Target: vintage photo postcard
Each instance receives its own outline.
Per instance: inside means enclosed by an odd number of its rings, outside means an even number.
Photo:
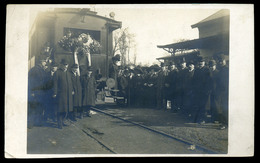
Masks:
[[[250,4],[156,4],[78,5],[11,5],[7,6],[6,20],[5,89],[5,158],[45,158],[78,157],[188,157],[207,156],[211,157],[254,156],[254,5]]]

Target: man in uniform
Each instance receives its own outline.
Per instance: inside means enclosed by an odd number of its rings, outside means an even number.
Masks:
[[[68,71],[68,67],[69,65],[67,61],[68,60],[62,59],[61,62],[61,68],[57,70],[54,76],[53,83],[54,81],[54,89],[53,98],[56,98],[57,104],[57,112],[58,128],[61,129],[64,124],[64,119],[67,118],[67,114],[72,111],[73,111],[73,101],[72,96],[74,93],[72,85],[71,77],[71,73]]]
[[[28,111],[28,128],[32,128],[35,125],[40,127],[43,123],[43,113],[45,105],[45,100],[46,94],[45,90],[47,82],[47,77],[46,73],[44,69],[46,65],[46,57],[41,55],[39,57],[38,64],[29,71],[28,78],[28,96],[29,94],[28,100],[29,104],[27,105],[29,106]]]
[[[209,70],[205,65],[205,60],[202,58],[200,58],[199,61],[199,66],[196,70],[195,68],[193,79],[194,85],[194,108],[195,114],[194,121],[196,122],[205,123],[206,118],[207,116],[207,112],[209,109],[208,101],[209,99],[209,82],[210,74]]]

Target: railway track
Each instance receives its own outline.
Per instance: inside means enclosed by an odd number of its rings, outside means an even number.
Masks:
[[[169,138],[174,140],[185,144],[193,148],[195,147],[198,150],[206,152],[204,153],[213,154],[220,154],[220,153],[207,148],[200,145],[195,144],[189,141],[175,135],[171,135],[162,131],[160,131],[158,130],[145,125],[134,122],[112,114],[106,112],[97,108],[92,107],[91,110],[101,113],[104,115],[126,122],[143,129],[148,130],[159,135]],[[91,138],[112,154],[119,154],[119,152],[115,151],[115,149],[99,138],[98,137],[96,133],[87,128],[83,128],[72,121],[70,121],[71,124],[86,135],[87,136]],[[195,149],[190,149],[193,150]]]
[[[206,153],[213,154],[222,154],[220,153],[212,150],[200,145],[195,144],[176,135],[169,134],[150,127],[136,122],[131,121],[127,119],[121,118],[123,117],[116,116],[112,114],[106,112],[97,108],[92,107],[91,109],[94,111],[104,114],[113,118],[119,119],[120,120],[134,125],[144,129],[148,130],[152,132],[169,138],[183,143],[188,145],[192,147],[192,148],[194,147],[199,150],[205,151]]]

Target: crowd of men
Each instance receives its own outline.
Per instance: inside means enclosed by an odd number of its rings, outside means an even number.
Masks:
[[[124,96],[128,101],[128,106],[135,107],[145,107],[161,109],[169,109],[174,112],[177,112],[185,116],[189,122],[202,123],[220,123],[222,128],[227,127],[228,119],[228,86],[229,72],[224,55],[222,55],[216,60],[211,60],[207,62],[201,57],[195,64],[192,60],[187,63],[184,59],[177,63],[171,62],[167,65],[163,63],[159,66],[142,67],[138,66],[134,68],[126,67],[119,69],[118,78],[117,76],[118,89],[120,90],[119,95]]]
[[[120,57],[117,55],[111,59],[113,61],[109,68],[109,77],[115,79],[116,83],[115,89],[119,90],[117,95],[125,97],[128,107],[141,107],[163,109],[167,109],[184,115],[189,121],[197,123],[206,123],[208,122],[221,123],[223,128],[227,127],[228,119],[228,85],[229,71],[224,57],[221,54],[218,60],[211,60],[207,62],[201,57],[196,63],[189,61],[187,64],[184,58],[178,64],[172,61],[167,64],[162,63],[161,66],[153,65],[149,67],[131,66],[120,67],[116,65],[120,61]],[[90,107],[95,105],[97,84],[91,67],[80,66],[80,77],[78,71],[79,67],[77,64],[69,65],[68,61],[63,58],[59,64],[53,62],[47,66],[48,60],[45,56],[41,56],[37,65],[29,71],[28,89],[28,126],[29,128],[35,125],[41,126],[49,119],[57,123],[58,128],[62,129],[67,119],[74,121],[85,116],[89,116]]]
[[[38,64],[29,71],[28,79],[28,127],[39,126],[46,124],[47,120],[50,119],[54,122],[57,122],[58,129],[62,129],[62,127],[69,124],[64,123],[69,119],[73,121],[77,121],[77,117],[81,119],[85,116],[90,116],[89,113],[90,107],[95,105],[95,79],[92,74],[93,71],[91,67],[81,66],[81,73],[80,77],[78,72],[79,66],[76,64],[70,65],[66,59],[62,59],[59,64],[53,62],[47,66],[48,60],[45,56],[40,56],[40,59],[38,60]]]

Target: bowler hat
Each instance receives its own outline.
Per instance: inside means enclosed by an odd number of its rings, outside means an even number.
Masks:
[[[67,60],[63,58],[61,61],[61,64],[66,65],[68,65],[68,61]]]

